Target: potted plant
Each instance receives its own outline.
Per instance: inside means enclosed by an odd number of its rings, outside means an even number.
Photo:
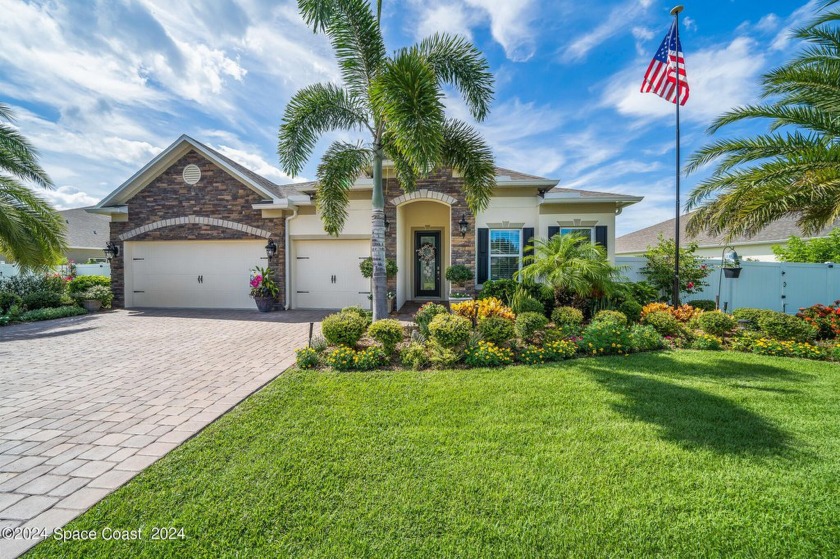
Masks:
[[[742,269],[740,263],[740,259],[736,252],[732,251],[723,261],[722,266],[724,277],[734,279],[739,277]]]
[[[458,264],[451,266],[446,270],[445,277],[452,285],[449,300],[451,302],[459,302],[473,299],[465,290],[464,284],[473,279],[473,272],[467,266]]]
[[[359,268],[364,278],[371,279],[373,271],[372,259],[369,257],[360,261]],[[389,280],[397,276],[398,268],[396,263],[393,259],[386,259],[386,275]],[[389,291],[387,295],[388,305],[388,314],[392,313],[394,310],[396,295],[393,291]],[[372,293],[368,298],[372,303]]]
[[[74,299],[84,308],[89,312],[97,312],[103,307],[109,307],[113,298],[113,294],[109,288],[102,285],[93,285],[87,289],[73,295]]]
[[[251,288],[250,295],[254,299],[259,312],[268,312],[272,311],[279,289],[272,277],[273,271],[268,267],[264,268],[256,267],[252,272],[250,283]]]

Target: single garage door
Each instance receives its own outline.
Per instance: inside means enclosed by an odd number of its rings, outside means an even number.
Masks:
[[[251,271],[254,266],[266,266],[265,241],[175,241],[127,242],[125,258],[126,268],[126,307],[196,308],[254,308],[254,304],[249,295],[249,282]]]
[[[293,287],[295,298],[295,308],[306,309],[334,309],[356,305],[369,309],[370,280],[363,277],[359,269],[359,262],[370,255],[370,240],[334,240],[298,240],[294,242],[295,248]]]

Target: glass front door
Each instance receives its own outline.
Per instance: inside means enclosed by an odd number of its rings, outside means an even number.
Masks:
[[[417,231],[414,238],[414,250],[415,258],[414,262],[415,274],[415,297],[441,297],[441,277],[440,273],[441,263],[440,245],[441,233],[437,231]]]

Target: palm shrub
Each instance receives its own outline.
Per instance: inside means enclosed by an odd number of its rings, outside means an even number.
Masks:
[[[385,157],[392,161],[401,187],[407,192],[414,191],[417,179],[437,167],[450,166],[461,171],[468,208],[475,214],[487,206],[496,181],[492,152],[479,133],[468,124],[445,116],[443,86],[451,86],[461,94],[472,117],[480,122],[488,114],[493,95],[493,77],[483,55],[466,38],[438,33],[410,47],[387,53],[379,22],[379,11],[374,15],[368,0],[298,0],[300,15],[313,30],[327,35],[335,52],[343,84],[312,84],[297,92],[286,107],[279,131],[278,154],[282,168],[293,177],[300,173],[321,136],[334,130],[351,130],[363,132],[366,140],[353,143],[339,140],[329,145],[318,167],[316,206],[328,234],[339,235],[347,219],[348,191],[359,176],[371,169],[373,177],[371,254],[373,265],[373,295],[374,321],[387,315],[384,208],[382,164]]]

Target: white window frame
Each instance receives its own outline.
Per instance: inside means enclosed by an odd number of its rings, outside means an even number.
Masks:
[[[508,278],[494,278],[492,275],[492,262],[494,257],[507,258],[514,256],[513,254],[502,254],[494,255],[492,252],[492,243],[493,233],[499,231],[513,231],[517,232],[519,236],[517,262],[517,271],[522,270],[522,260],[523,256],[522,245],[522,235],[524,234],[522,229],[506,228],[491,228],[488,233],[488,280],[505,279]]]
[[[571,232],[587,230],[589,231],[589,242],[594,244],[595,240],[595,227],[579,226],[560,226],[560,234],[570,234]]]

